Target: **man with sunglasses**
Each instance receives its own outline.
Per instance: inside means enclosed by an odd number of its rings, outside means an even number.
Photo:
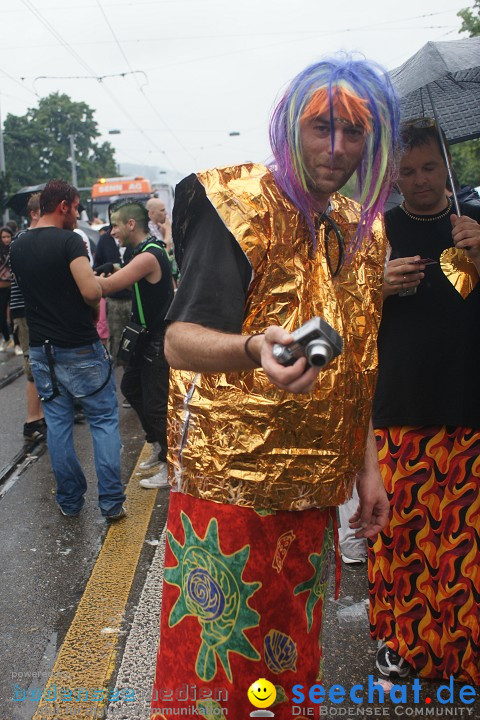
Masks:
[[[311,65],[293,80],[274,113],[270,130],[275,162],[268,168],[258,163],[210,170],[186,178],[177,188],[173,222],[174,241],[182,279],[167,318],[166,354],[172,367],[169,411],[171,480],[177,492],[171,494],[159,654],[152,712],[162,713],[162,689],[195,685],[208,692],[218,685],[228,688],[228,716],[244,717],[246,692],[251,679],[289,670],[290,683],[315,684],[321,672],[321,641],[322,605],[336,525],[336,506],[345,500],[357,480],[360,499],[354,522],[360,536],[374,537],[386,521],[387,503],[378,469],[373,434],[369,426],[376,367],[375,333],[381,306],[381,284],[385,246],[382,225],[376,218],[393,181],[392,157],[396,139],[397,106],[388,80],[374,64],[341,56]],[[272,355],[275,343],[290,344],[292,331],[319,314],[343,337],[344,353],[320,372],[302,357],[286,368]],[[361,206],[337,192],[356,171],[364,194]],[[291,717],[290,707],[278,695],[275,717]]]
[[[369,567],[372,634],[382,643],[377,654],[377,667],[385,676],[406,677],[412,666],[423,678],[453,679],[480,685],[480,641],[478,636],[480,584],[480,386],[478,376],[480,357],[480,334],[477,329],[480,315],[480,207],[460,203],[460,218],[446,193],[447,169],[434,121],[422,120],[403,125],[401,133],[403,148],[397,183],[404,197],[403,203],[385,214],[385,225],[392,252],[385,273],[385,300],[379,335],[379,377],[375,397],[373,418],[382,473],[392,509],[389,523],[374,544]]]

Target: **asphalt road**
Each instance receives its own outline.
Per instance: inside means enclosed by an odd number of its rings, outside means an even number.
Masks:
[[[0,500],[0,716],[1,720],[32,717],[33,703],[13,703],[12,688],[16,683],[25,688],[39,684],[40,679],[48,676],[77,608],[107,532],[108,527],[97,506],[97,493],[91,441],[88,426],[75,425],[75,445],[87,478],[91,478],[83,511],[77,519],[64,518],[59,512],[54,501],[54,482],[47,451],[16,476],[15,472],[0,488],[4,493]],[[22,434],[25,408],[25,376],[0,389],[0,436],[0,467],[5,469],[24,446]],[[133,410],[120,408],[121,435],[124,448],[122,454],[122,480],[128,481],[144,441],[140,425]],[[0,378],[21,365],[21,359],[8,355],[0,366]],[[154,549],[146,545],[146,553],[138,567],[148,567]],[[136,583],[143,582],[140,574]]]

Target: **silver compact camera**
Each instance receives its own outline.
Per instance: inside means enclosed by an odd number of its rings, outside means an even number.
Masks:
[[[276,343],[273,347],[273,355],[277,362],[285,366],[291,365],[299,358],[304,356],[310,366],[322,368],[334,358],[341,354],[343,349],[343,339],[324,319],[318,316],[313,318],[291,333],[293,341],[289,346]]]

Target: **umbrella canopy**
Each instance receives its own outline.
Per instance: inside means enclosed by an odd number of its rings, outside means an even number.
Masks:
[[[402,119],[405,121],[420,117],[434,117],[433,102],[438,120],[450,143],[460,142],[480,137],[480,37],[475,37],[445,42],[429,42],[403,64],[389,73],[392,83],[400,98]]]
[[[42,191],[45,187],[46,183],[22,188],[7,200],[6,206],[21,216],[27,216],[27,203],[32,194]]]
[[[10,197],[6,203],[6,207],[10,208],[20,216],[27,216],[27,205],[28,201],[33,194],[40,192],[46,187],[46,182],[38,185],[25,187],[21,189],[11,197]],[[80,202],[78,208],[78,212],[80,213],[86,209]]]
[[[77,227],[85,232],[87,236],[93,243],[95,249],[98,242],[100,235],[98,230],[89,225],[88,221],[77,220]]]

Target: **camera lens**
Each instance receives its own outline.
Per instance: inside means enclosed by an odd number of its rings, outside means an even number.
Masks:
[[[328,363],[333,358],[333,352],[330,344],[321,338],[310,342],[306,347],[305,354],[308,362],[311,366],[318,367],[322,367]]]

